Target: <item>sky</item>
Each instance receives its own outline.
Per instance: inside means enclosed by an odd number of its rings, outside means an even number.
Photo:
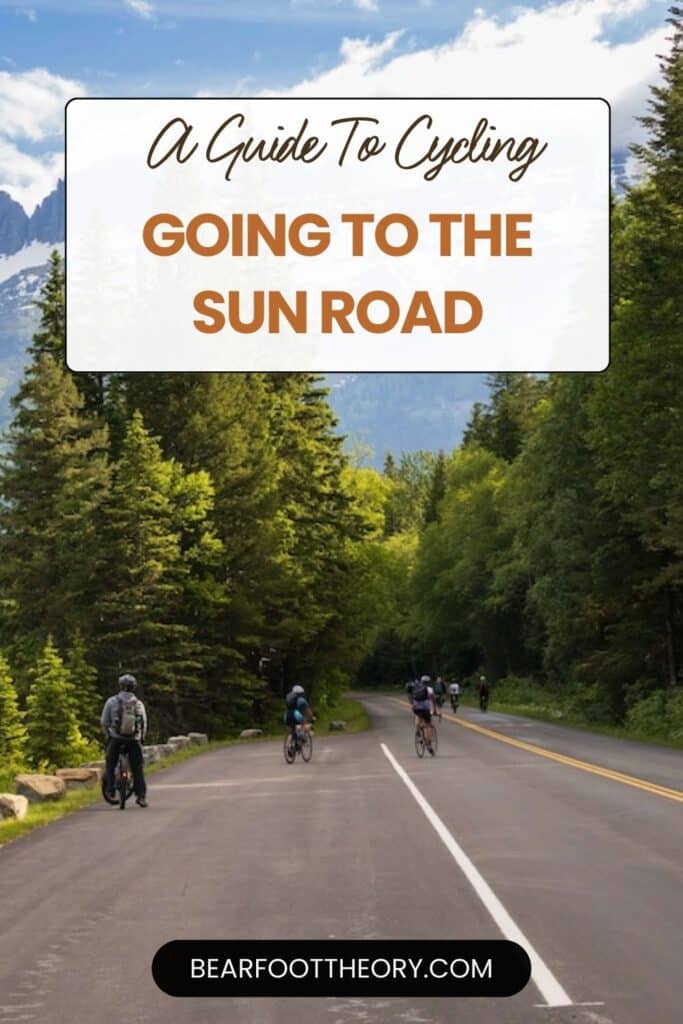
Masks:
[[[30,212],[52,189],[63,172],[63,106],[73,96],[319,95],[325,96],[603,96],[612,106],[613,160],[617,176],[633,177],[638,170],[628,152],[629,144],[643,137],[636,116],[645,113],[649,86],[659,79],[657,55],[667,51],[666,0],[546,0],[540,3],[478,5],[467,0],[117,0],[0,0],[0,186]]]

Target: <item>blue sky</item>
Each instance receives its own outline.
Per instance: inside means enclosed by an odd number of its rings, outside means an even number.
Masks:
[[[643,112],[648,85],[657,79],[657,54],[665,45],[666,3],[659,0],[547,0],[543,3],[478,5],[468,0],[196,0],[27,0],[26,4],[0,0],[0,186],[30,209],[59,176],[61,159],[61,108],[70,95],[233,95],[265,91],[336,95],[604,95],[613,105],[616,144],[621,152],[638,134],[633,115]]]

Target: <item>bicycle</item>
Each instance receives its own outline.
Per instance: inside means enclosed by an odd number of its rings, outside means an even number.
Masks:
[[[456,713],[459,705],[459,696],[456,694],[451,694],[450,699],[451,707],[454,714]]]
[[[293,764],[298,753],[306,763],[311,760],[313,747],[312,736],[309,731],[298,732],[289,730],[286,734],[284,740],[284,755],[286,763]]]
[[[425,750],[428,750],[431,756],[435,755],[438,748],[438,736],[436,726],[432,723],[431,727],[432,733],[431,745],[426,742],[425,732],[426,724],[422,719],[416,727],[415,738],[415,747],[417,755],[420,759],[424,757]]]
[[[488,693],[480,694],[480,709],[482,712],[486,712],[488,707],[489,697]]]
[[[107,791],[106,786],[107,778],[105,773],[102,778],[102,795],[106,802],[111,805],[118,805],[120,809],[125,809],[126,800],[133,794],[133,782],[129,759],[127,751],[120,750],[115,770],[114,781],[114,789],[116,795],[112,798]]]

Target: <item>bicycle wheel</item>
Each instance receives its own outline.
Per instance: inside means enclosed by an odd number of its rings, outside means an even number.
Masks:
[[[106,789],[106,773],[102,775],[101,784],[102,795],[104,799],[108,804],[113,805],[118,805],[119,801],[118,796],[110,797]]]
[[[432,723],[432,736],[430,754],[431,752],[432,756],[436,754],[438,747],[438,735],[436,727]]]
[[[126,756],[123,754],[119,760],[117,771],[117,786],[119,794],[119,805],[120,809],[125,809],[125,804],[133,789],[129,762]]]
[[[295,740],[289,732],[285,735],[284,742],[284,755],[286,763],[291,764],[294,762],[296,755],[296,747]]]
[[[424,758],[425,748],[424,732],[422,727],[417,727],[415,734],[415,747],[418,758]]]
[[[312,737],[310,733],[306,732],[301,737],[300,753],[305,762],[309,762],[311,760],[313,747]]]

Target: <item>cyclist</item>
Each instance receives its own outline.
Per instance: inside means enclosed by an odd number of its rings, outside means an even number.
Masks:
[[[146,783],[144,775],[142,743],[147,731],[147,716],[144,704],[134,694],[137,684],[135,677],[130,674],[123,674],[118,679],[119,693],[107,699],[104,705],[101,717],[101,724],[107,738],[106,767],[106,789],[111,799],[115,799],[115,771],[120,752],[128,752],[133,778],[133,784],[137,805],[147,808]],[[122,723],[128,720],[128,712],[132,713],[133,719],[130,733],[122,734]]]
[[[452,682],[448,686],[451,705],[453,711],[456,712],[459,705],[459,698],[461,691],[460,685],[456,682]]]
[[[487,709],[490,692],[490,685],[485,676],[481,675],[476,688],[479,695],[480,706],[480,710],[484,711]]]
[[[306,722],[306,718],[313,722],[314,718],[313,712],[309,702],[306,697],[304,687],[299,684],[295,684],[285,698],[286,707],[284,719],[292,735],[296,738],[301,730],[308,731],[311,725]]]
[[[434,691],[431,685],[431,681],[429,675],[423,675],[420,680],[413,685],[411,696],[412,709],[414,713],[416,728],[418,728],[421,721],[424,722],[425,743],[429,752],[433,756],[434,752],[432,744],[433,728],[431,723],[432,715],[436,713],[436,705]]]
[[[438,676],[434,684],[434,693],[437,706],[440,710],[444,703],[446,690],[444,682],[441,676]]]

